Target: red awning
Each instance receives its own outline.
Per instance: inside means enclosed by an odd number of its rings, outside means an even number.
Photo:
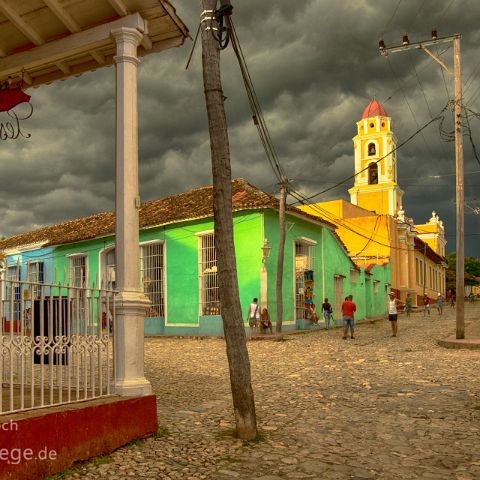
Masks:
[[[19,104],[25,102],[29,102],[31,97],[25,93],[20,89],[6,89],[4,90],[0,90],[0,112],[4,112],[10,110]]]

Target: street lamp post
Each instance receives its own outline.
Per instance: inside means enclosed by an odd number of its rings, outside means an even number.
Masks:
[[[266,261],[270,254],[271,248],[268,239],[265,238],[263,244],[261,248],[262,252],[262,266],[260,274],[260,304],[262,309],[267,307],[268,300],[267,289],[267,280],[268,282],[266,267]]]

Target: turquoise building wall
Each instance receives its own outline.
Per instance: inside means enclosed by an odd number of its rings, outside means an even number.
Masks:
[[[52,283],[54,279],[54,269],[53,265],[54,247],[47,247],[45,248],[40,248],[33,250],[25,251],[9,255],[6,256],[6,262],[10,268],[10,266],[15,266],[18,262],[20,265],[21,271],[20,275],[22,280],[26,280],[28,262],[33,263],[40,262],[44,264],[44,283]]]

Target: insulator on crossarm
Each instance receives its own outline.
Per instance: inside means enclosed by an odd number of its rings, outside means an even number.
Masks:
[[[405,34],[404,36],[403,34],[402,45],[405,46],[410,44],[409,39],[407,34]]]
[[[385,43],[383,39],[382,38],[379,42],[379,50],[384,51],[386,47]]]
[[[435,29],[433,29],[431,33],[431,36],[432,40],[437,40],[438,36],[437,34],[437,30]]]
[[[220,0],[220,6],[219,11],[224,15],[232,15],[233,10],[233,6],[231,4],[230,0]]]

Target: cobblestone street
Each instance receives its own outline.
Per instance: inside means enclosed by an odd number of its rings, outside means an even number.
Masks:
[[[249,342],[258,420],[263,439],[247,446],[230,435],[234,425],[224,341],[219,339],[198,340],[158,338],[146,340],[146,373],[157,395],[159,424],[167,430],[166,435],[146,440],[114,452],[105,464],[87,464],[65,478],[87,478],[212,479],[216,480],[233,479],[277,480],[284,479],[454,479],[463,480],[480,478],[480,453],[479,449],[480,407],[479,351],[443,349],[436,344],[437,339],[451,335],[455,328],[453,311],[449,306],[443,316],[416,314],[407,319],[402,315],[399,320],[399,336],[391,339],[389,323],[385,321],[358,326],[355,340],[342,341],[340,329],[291,335],[281,342]],[[466,305],[467,323],[480,321],[480,305]]]

